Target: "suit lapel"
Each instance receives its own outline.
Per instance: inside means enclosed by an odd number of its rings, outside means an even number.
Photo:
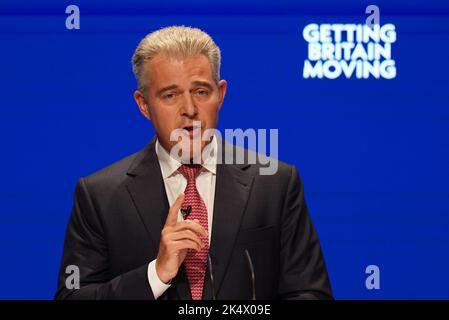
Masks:
[[[136,158],[128,171],[128,175],[133,177],[127,185],[128,191],[133,201],[141,220],[150,236],[156,255],[159,249],[160,235],[163,227],[169,210],[169,205],[158,159],[155,150],[155,138],[148,145]],[[191,299],[190,291],[185,272],[182,265],[177,277],[173,281],[180,299]]]
[[[217,167],[217,172],[213,219],[210,253],[213,269],[215,291],[218,296],[233,250],[242,219],[253,182],[254,177],[242,170],[249,165],[218,164]],[[209,274],[207,271],[203,298],[212,299],[209,278]]]
[[[158,251],[159,243],[160,233],[165,222],[169,207],[164,184],[160,168],[155,151],[155,139],[153,139],[145,149],[136,158],[128,171],[128,175],[133,177],[127,185],[127,188],[136,207],[138,213],[142,221],[152,240],[153,245],[156,253]]]

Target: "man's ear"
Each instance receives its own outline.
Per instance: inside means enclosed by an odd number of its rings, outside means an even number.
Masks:
[[[224,98],[226,94],[227,88],[227,84],[226,80],[220,80],[218,83],[218,90],[219,98],[218,105],[218,109],[221,109],[222,103],[223,105]]]
[[[142,115],[146,118],[151,121],[151,115],[149,109],[149,107],[144,96],[141,91],[137,90],[134,93],[134,99],[139,108],[140,111]]]

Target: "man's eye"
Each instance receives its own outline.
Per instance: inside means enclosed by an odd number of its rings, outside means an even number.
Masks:
[[[167,93],[169,94],[165,94],[163,97],[163,99],[168,100],[173,100],[171,99],[175,98],[176,94],[174,93]]]
[[[208,91],[203,89],[198,89],[200,90],[196,90],[196,94],[200,96],[205,96],[209,94],[209,93]]]

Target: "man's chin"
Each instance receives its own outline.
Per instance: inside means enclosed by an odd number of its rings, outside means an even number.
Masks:
[[[207,142],[201,141],[200,143],[195,141],[191,140],[188,148],[182,149],[182,154],[181,159],[183,163],[201,164],[202,162],[202,152],[206,146]]]
[[[170,150],[170,155],[174,158],[183,163],[201,163],[202,153],[204,149],[212,140],[213,136],[208,139],[202,140],[202,134],[198,134],[188,135],[184,133],[178,137],[178,142],[172,144]]]
[[[182,163],[196,163],[201,164],[201,156],[205,146],[206,146],[206,142],[199,143],[192,140],[188,141],[184,140],[172,146],[170,153],[171,157],[177,160]]]

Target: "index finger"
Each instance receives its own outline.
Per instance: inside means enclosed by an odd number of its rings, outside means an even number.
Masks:
[[[171,207],[168,214],[165,225],[174,225],[177,223],[178,213],[181,207],[185,197],[183,192],[177,198]]]

